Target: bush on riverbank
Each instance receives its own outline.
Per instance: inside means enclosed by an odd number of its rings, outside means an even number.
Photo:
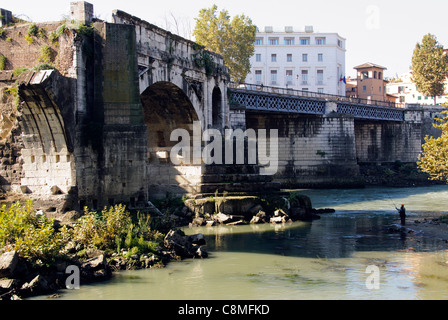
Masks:
[[[151,217],[138,214],[134,220],[123,205],[119,205],[97,212],[91,212],[86,208],[83,216],[76,221],[72,226],[64,226],[56,229],[53,221],[46,219],[45,215],[36,214],[31,199],[23,206],[16,202],[9,208],[2,206],[0,210],[0,254],[9,251],[17,251],[19,257],[26,259],[34,265],[39,266],[48,265],[65,255],[70,248],[76,248],[76,251],[94,249],[120,252],[121,249],[126,249],[134,254],[153,253],[163,241],[163,234],[151,229]]]
[[[10,251],[16,251],[20,256],[28,261],[33,265],[40,266],[51,264],[60,255],[66,243],[68,234],[66,227],[62,228],[59,233],[55,229],[52,221],[48,221],[43,215],[36,215],[31,199],[23,207],[18,203],[14,203],[8,210],[5,205],[0,208],[0,254]]]

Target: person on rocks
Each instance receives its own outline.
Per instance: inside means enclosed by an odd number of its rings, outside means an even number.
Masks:
[[[403,203],[400,208],[396,208],[398,211],[401,221],[401,225],[405,226],[406,214],[406,210]]]

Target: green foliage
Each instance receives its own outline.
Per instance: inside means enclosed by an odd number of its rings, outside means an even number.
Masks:
[[[40,57],[39,55],[38,61],[44,63],[49,63],[53,62],[53,52],[51,47],[47,45],[43,45],[41,48],[40,53]]]
[[[48,70],[55,69],[55,65],[50,63],[41,63],[37,65],[31,70],[38,72],[44,70]]]
[[[130,222],[130,217],[129,213],[125,211],[125,207],[121,205],[113,206],[109,210],[105,209],[100,213],[90,212],[85,208],[84,214],[78,221],[73,230],[73,237],[74,241],[86,247],[93,246],[101,249],[105,249],[109,248],[115,244],[115,240],[117,236],[121,236],[126,232],[126,227]]]
[[[93,33],[93,27],[87,26],[84,24],[79,24],[77,27],[76,32],[77,30],[78,34],[89,36]]]
[[[250,58],[254,52],[254,45],[256,30],[256,26],[252,23],[251,19],[244,15],[238,15],[231,19],[227,11],[223,9],[217,16],[217,6],[213,4],[212,8],[200,10],[193,33],[197,43],[203,46],[208,50],[221,54],[223,56],[225,64],[229,69],[230,75],[233,81],[240,82],[244,82],[246,76],[250,71]]]
[[[290,204],[291,207],[306,207],[311,208],[311,202],[309,198],[297,192],[291,192],[287,200]]]
[[[48,37],[52,44],[56,46],[59,45],[59,39],[63,34],[67,32],[68,29],[65,24],[63,24],[57,28],[55,32],[51,32]]]
[[[2,28],[0,28],[0,37],[1,39],[4,38],[5,34],[5,30]]]
[[[119,252],[123,248],[131,249],[135,246],[139,253],[154,252],[159,244],[163,240],[163,236],[156,231],[152,231],[150,226],[151,222],[150,216],[137,215],[136,222],[131,218],[130,213],[126,211],[124,206],[117,205],[108,209],[104,209],[101,213],[90,212],[86,209],[83,217],[80,218],[73,230],[73,240],[84,247],[94,247],[105,250],[107,249]]]
[[[29,27],[27,33],[28,36],[37,36],[38,34],[39,29],[37,25],[34,23],[32,23]]]
[[[13,74],[15,77],[19,77],[24,73],[30,70],[26,67],[20,67],[22,68],[18,68],[13,70]]]
[[[192,55],[193,60],[195,64],[199,67],[204,68],[207,76],[209,76],[213,75],[216,65],[210,53],[204,50],[201,50],[196,53]]]
[[[38,217],[34,211],[32,201],[28,201],[23,207],[18,203],[13,204],[8,210],[5,205],[0,208],[0,252],[4,252],[16,250],[21,257],[28,259],[38,265],[50,264],[59,254],[65,244],[66,228],[59,232],[55,231],[52,220],[48,220],[43,216]]]
[[[1,55],[0,56],[0,70],[5,70],[6,64],[6,60],[7,60],[5,56]]]
[[[51,264],[56,258],[64,255],[66,243],[72,242],[84,250],[92,248],[117,251],[126,248],[131,255],[152,252],[156,252],[164,237],[160,232],[151,230],[151,219],[149,215],[137,215],[133,220],[130,214],[123,205],[117,205],[108,209],[106,208],[100,212],[90,212],[86,207],[83,215],[71,229],[65,226],[58,230],[54,228],[53,220],[48,220],[43,216],[37,216],[31,200],[22,206],[18,203],[12,204],[8,210],[4,205],[0,210],[0,253],[16,250],[20,256],[39,266]],[[78,256],[82,256],[82,252],[78,252]]]
[[[443,130],[441,136],[437,138],[426,136],[425,138],[425,142],[422,147],[422,152],[419,156],[417,166],[424,172],[429,173],[431,181],[432,180],[448,181],[448,115],[448,111],[444,111],[445,116],[441,119],[436,119],[440,124],[434,124],[434,127]]]
[[[34,38],[31,36],[27,34],[27,35],[24,36],[24,37],[28,44],[32,44],[34,42]]]
[[[41,27],[38,27],[35,23],[31,23],[27,31],[27,33],[24,37],[28,44],[32,44],[34,42],[34,38],[32,37],[46,38],[46,29]]]
[[[448,76],[448,58],[444,53],[443,47],[438,42],[435,36],[428,34],[423,37],[421,45],[419,42],[415,47],[412,59],[412,81],[416,84],[417,90],[425,95],[434,97],[434,104],[436,104],[436,97],[444,94],[444,82]]]

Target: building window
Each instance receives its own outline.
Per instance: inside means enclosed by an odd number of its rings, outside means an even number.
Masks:
[[[287,54],[287,62],[292,62],[292,54]]]
[[[308,70],[303,70],[302,69],[301,74],[302,85],[307,85],[308,83]]]
[[[255,76],[256,84],[259,85],[262,83],[262,70],[256,70],[255,72]]]
[[[373,74],[373,78],[376,79],[377,77],[377,71],[374,71]]]
[[[310,38],[308,37],[306,38],[300,38],[300,45],[310,45]]]
[[[382,80],[382,72],[378,72],[378,79]]]
[[[324,37],[316,37],[315,42],[316,45],[325,45],[326,43],[326,38]]]
[[[277,85],[277,70],[271,70],[271,84],[273,85]]]
[[[364,71],[363,73],[362,71],[362,79],[368,79],[369,78],[369,74],[368,71]]]
[[[318,88],[318,93],[324,93],[324,88]]]
[[[256,62],[261,62],[261,54],[256,54]]]
[[[302,54],[302,60],[303,62],[307,62],[308,60],[308,54]]]
[[[382,92],[382,88],[383,87],[379,86],[379,92]]]
[[[255,45],[263,45],[263,38],[256,38],[255,41]]]
[[[268,40],[268,44],[271,45],[278,45],[279,43],[279,39],[277,38],[269,38]]]
[[[365,86],[363,86],[363,92],[366,92],[367,91],[367,87]]]
[[[286,84],[288,85],[292,85],[293,83],[293,71],[291,70],[286,70]]]
[[[338,39],[338,46],[341,48],[343,48],[343,41]]]
[[[322,85],[324,81],[324,75],[323,70],[317,70],[317,83],[318,85]]]
[[[294,45],[294,38],[284,38],[284,44],[287,45]]]
[[[271,62],[277,62],[277,55],[275,54],[271,54]]]
[[[318,62],[323,62],[323,55],[324,54],[320,53],[318,55]]]

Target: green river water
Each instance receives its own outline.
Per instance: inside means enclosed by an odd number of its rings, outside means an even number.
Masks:
[[[436,239],[424,238],[416,234],[384,233],[384,225],[397,224],[399,220],[394,205],[406,204],[409,219],[423,215],[448,211],[448,185],[412,188],[377,188],[333,190],[301,190],[310,197],[315,208],[333,208],[337,211],[332,214],[323,214],[320,219],[309,223],[299,222],[283,225],[260,225],[204,227],[183,230],[188,234],[201,233],[206,235],[209,259],[194,259],[170,263],[167,268],[120,272],[114,275],[111,281],[83,286],[77,290],[63,290],[61,299],[114,300],[140,299],[151,300],[200,300],[253,299],[257,300],[324,299],[448,299],[448,243]]]

